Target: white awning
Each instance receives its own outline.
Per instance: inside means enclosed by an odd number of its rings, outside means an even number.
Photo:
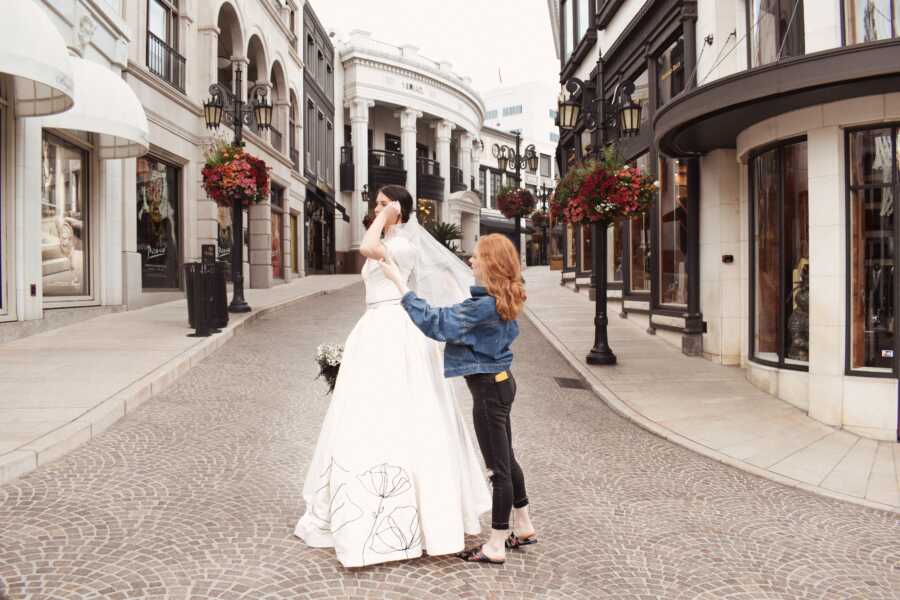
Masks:
[[[111,70],[93,62],[71,56],[75,80],[75,103],[72,109],[64,113],[42,119],[42,126],[92,132],[99,134],[98,154],[101,159],[116,159],[136,157],[145,154],[149,148],[149,127],[145,112],[135,93],[121,77]]]
[[[72,107],[74,101],[73,72],[65,41],[46,13],[32,0],[18,0],[3,3],[3,16],[0,20],[0,72],[14,76],[15,116],[20,117],[43,116],[62,112]]]

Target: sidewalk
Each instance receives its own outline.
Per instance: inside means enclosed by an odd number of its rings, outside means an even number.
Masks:
[[[619,413],[660,436],[722,462],[763,477],[820,494],[872,507],[900,512],[900,444],[870,440],[817,422],[800,410],[757,389],[745,379],[744,369],[720,366],[701,358],[690,358],[657,337],[648,335],[631,321],[612,315],[608,327],[609,341],[620,362],[614,366],[588,366],[583,359],[593,344],[594,304],[586,297],[560,285],[560,273],[543,267],[531,268],[525,274],[528,297],[525,313],[603,400]]]
[[[97,435],[119,419],[159,392],[224,344],[246,323],[301,299],[339,289],[360,281],[358,275],[308,276],[267,290],[247,290],[245,296],[254,312],[231,315],[229,326],[220,333],[207,338],[190,338],[185,300],[170,302],[138,310],[110,314],[0,345],[0,483],[13,479],[62,455]]]

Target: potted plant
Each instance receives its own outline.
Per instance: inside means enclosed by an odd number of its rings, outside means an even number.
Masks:
[[[534,195],[527,189],[511,187],[504,187],[499,189],[496,198],[496,204],[499,211],[507,218],[512,219],[530,216],[535,210],[536,206],[536,200]]]

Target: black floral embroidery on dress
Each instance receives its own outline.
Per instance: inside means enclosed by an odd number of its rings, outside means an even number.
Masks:
[[[403,468],[382,463],[356,476],[366,490],[382,499],[386,499],[398,496],[409,490],[412,485],[409,476]]]
[[[409,557],[409,551],[418,548],[421,544],[421,536],[418,510],[412,506],[400,506],[395,508],[379,522],[375,529],[369,548],[379,554],[390,554],[396,552],[405,552]]]

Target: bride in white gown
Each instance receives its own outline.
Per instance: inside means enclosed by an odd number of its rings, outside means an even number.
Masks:
[[[455,553],[464,550],[464,535],[480,533],[479,515],[490,510],[491,502],[486,481],[449,381],[443,377],[443,348],[424,336],[403,310],[397,288],[384,274],[376,261],[390,255],[407,279],[421,261],[422,239],[417,234],[423,229],[414,221],[404,224],[414,207],[409,193],[401,186],[387,186],[379,192],[374,220],[360,247],[368,259],[362,270],[366,291],[367,310],[347,338],[339,374],[303,489],[306,511],[295,527],[295,534],[312,547],[334,547],[339,562],[349,568],[422,556]],[[441,288],[464,289],[463,282],[446,280]],[[445,265],[438,268],[445,272],[458,269],[458,265]],[[448,297],[446,304],[459,301]]]

